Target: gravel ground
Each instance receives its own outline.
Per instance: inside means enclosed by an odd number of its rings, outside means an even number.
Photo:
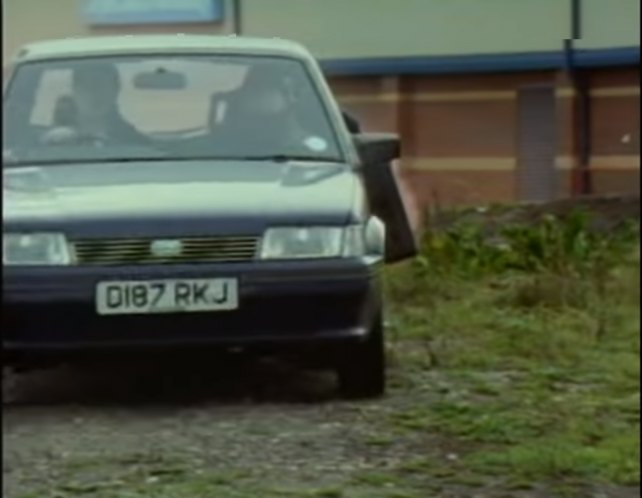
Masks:
[[[265,486],[299,486],[302,482],[312,489],[332,485],[357,469],[379,464],[386,456],[373,454],[360,441],[360,427],[351,427],[361,405],[332,400],[334,385],[332,376],[316,373],[294,372],[277,365],[248,365],[244,363],[218,370],[214,375],[188,370],[176,375],[167,365],[152,369],[121,368],[117,371],[105,366],[87,370],[60,369],[12,376],[5,383],[6,396],[11,402],[4,407],[3,433],[5,440],[3,455],[4,497],[15,498],[48,487],[65,487],[70,476],[89,481],[103,481],[119,471],[116,467],[131,464],[155,464],[161,467],[189,464],[195,474],[207,472],[230,474],[248,469],[261,475]],[[70,472],[90,460],[101,462],[92,472]]]
[[[434,393],[429,388],[412,391],[394,388],[384,399],[362,402],[349,402],[336,399],[334,377],[327,373],[305,372],[281,364],[239,361],[208,369],[162,364],[141,366],[105,365],[90,368],[60,369],[9,376],[5,381],[3,429],[3,497],[8,498],[129,497],[188,498],[286,496],[301,497],[470,498],[548,498],[559,495],[543,485],[524,490],[510,489],[495,479],[472,482],[456,479],[443,471],[462,448],[442,437],[428,434],[423,439],[399,437],[383,441],[376,422],[392,410],[429,404]],[[427,455],[443,464],[435,473],[414,481],[391,472],[403,462]],[[639,489],[587,489],[586,498],[626,498],[639,496]],[[426,385],[443,385],[447,378],[426,378]]]
[[[188,498],[256,496],[429,498],[484,497],[546,498],[559,495],[543,485],[523,490],[508,488],[497,480],[466,482],[443,473],[422,479],[397,477],[390,471],[409,459],[428,454],[445,465],[464,450],[435,434],[406,441],[403,436],[383,441],[374,423],[392,409],[430,403],[431,389],[412,391],[397,389],[381,400],[362,402],[341,401],[335,397],[333,375],[321,373],[309,373],[272,363],[237,362],[205,372],[201,369],[159,364],[143,367],[105,365],[87,369],[59,369],[10,376],[5,382],[3,469],[3,494],[4,498],[131,497]],[[587,490],[586,497],[631,498],[639,495],[639,489],[603,489]]]

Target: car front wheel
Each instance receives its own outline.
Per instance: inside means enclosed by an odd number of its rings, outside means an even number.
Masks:
[[[350,345],[344,351],[337,369],[340,390],[343,395],[349,398],[364,398],[381,396],[385,393],[386,372],[384,330],[382,318],[378,316],[374,323],[366,341]]]

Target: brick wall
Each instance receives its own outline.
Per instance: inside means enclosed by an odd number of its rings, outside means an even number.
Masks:
[[[419,210],[433,202],[448,205],[480,204],[518,200],[516,191],[518,90],[528,85],[549,84],[556,87],[558,155],[555,167],[559,171],[558,196],[570,196],[576,187],[576,169],[578,165],[577,120],[577,99],[567,78],[561,73],[552,71],[504,74],[440,76],[332,78],[330,83],[341,105],[361,120],[366,131],[393,131],[402,135],[403,155],[399,169],[410,203],[416,203]],[[590,71],[589,76],[592,110],[591,123],[592,157],[590,165],[596,193],[615,192],[639,192],[639,68],[618,68]]]
[[[638,69],[605,70],[593,71],[590,75],[592,113],[591,128],[591,135],[593,147],[592,161],[593,179],[596,193],[640,192],[640,107],[639,92],[640,74]]]

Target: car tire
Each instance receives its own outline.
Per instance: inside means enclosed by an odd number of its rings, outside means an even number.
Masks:
[[[373,324],[366,341],[348,346],[344,351],[337,370],[340,390],[344,397],[353,399],[360,398],[369,398],[382,396],[385,392],[386,376],[385,345],[383,321],[379,314]]]

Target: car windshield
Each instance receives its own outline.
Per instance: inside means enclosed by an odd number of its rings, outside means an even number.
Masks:
[[[323,102],[304,65],[295,59],[251,56],[138,56],[33,62],[19,65],[4,96],[3,158],[5,165],[105,161],[219,159],[289,159],[323,161],[340,161],[341,155],[335,133]]]

